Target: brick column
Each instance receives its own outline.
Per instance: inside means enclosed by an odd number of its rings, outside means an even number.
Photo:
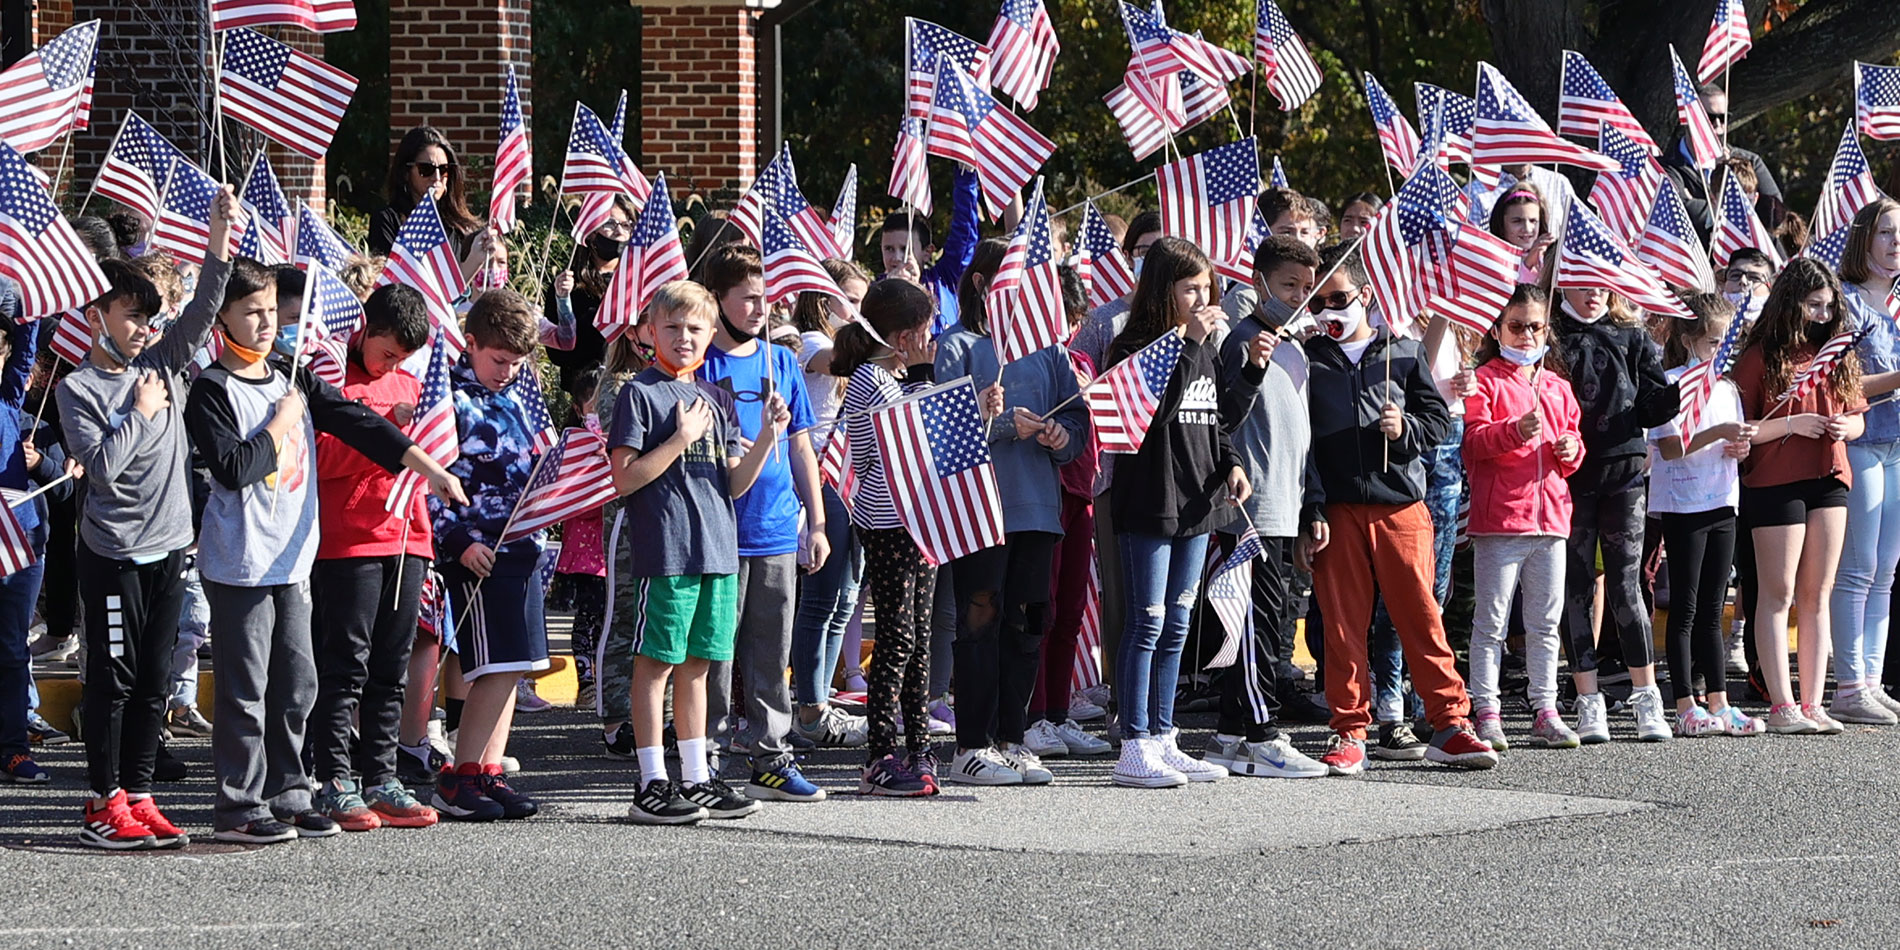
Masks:
[[[474,156],[492,160],[497,143],[505,69],[512,62],[516,70],[524,121],[532,122],[532,57],[530,0],[392,0],[390,12],[390,150],[411,127],[428,124],[443,131],[464,159]]]
[[[739,2],[645,6],[642,27],[640,106],[642,118],[640,161],[646,173],[664,172],[670,181],[720,197],[734,196],[756,176],[759,128],[759,92],[757,71],[757,31],[759,11]]]

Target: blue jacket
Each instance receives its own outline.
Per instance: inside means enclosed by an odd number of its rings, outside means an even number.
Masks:
[[[949,230],[936,261],[921,270],[921,282],[937,304],[937,317],[933,332],[940,335],[955,327],[959,320],[958,286],[979,242],[979,218],[980,184],[976,173],[959,167],[955,173],[953,187],[953,210]]]
[[[34,323],[22,320],[18,285],[10,279],[0,278],[0,320],[10,346],[10,353],[0,372],[0,404],[6,411],[0,411],[0,487],[28,491],[31,486],[22,446],[21,415],[28,381],[36,355],[36,328]],[[30,532],[40,523],[37,505],[28,504],[13,510],[22,528]]]
[[[516,503],[530,479],[534,461],[533,436],[520,406],[508,395],[491,392],[476,379],[465,355],[450,372],[461,454],[448,470],[459,478],[471,503],[466,507],[450,505],[431,495],[429,502],[435,534],[438,559],[457,560],[470,544],[479,542],[497,551],[496,571],[512,575],[533,571],[541,551],[538,536],[530,536],[501,545],[497,542]]]
[[[988,439],[1003,507],[1005,532],[1034,531],[1062,534],[1060,466],[1081,454],[1089,422],[1082,399],[1074,399],[1055,413],[1055,420],[1070,432],[1070,440],[1061,451],[1052,451],[1035,439],[1017,439],[1012,414],[1018,406],[1040,414],[1076,395],[1079,387],[1063,347],[1052,345],[1000,368],[1005,395],[1005,412],[990,424]],[[999,367],[993,340],[959,325],[940,339],[934,368],[937,380],[948,381],[968,375],[979,392],[997,380]]]

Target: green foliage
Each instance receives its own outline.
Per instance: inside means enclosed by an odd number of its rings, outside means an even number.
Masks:
[[[534,72],[531,94],[530,128],[536,176],[559,175],[576,101],[587,105],[599,114],[603,123],[610,121],[621,89],[628,90],[631,97],[626,131],[628,143],[640,142],[639,92],[642,8],[624,3],[603,3],[598,0],[538,0],[532,6]],[[629,146],[638,161],[637,144]]]
[[[328,193],[333,205],[339,202],[368,212],[381,205],[391,146],[390,84],[387,80],[390,57],[389,24],[389,0],[356,0],[357,29],[324,35],[326,61],[359,78],[360,82],[327,156]]]

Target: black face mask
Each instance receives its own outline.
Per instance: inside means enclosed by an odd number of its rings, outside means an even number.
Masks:
[[[1824,344],[1834,335],[1829,329],[1827,324],[1808,322],[1804,328],[1806,337],[1810,343],[1818,347]]]
[[[591,252],[601,261],[617,260],[621,257],[625,242],[604,235],[596,234],[589,237],[587,243]]]
[[[737,326],[726,317],[722,310],[720,314],[720,320],[726,331],[737,343],[742,344],[754,339],[756,335]]]

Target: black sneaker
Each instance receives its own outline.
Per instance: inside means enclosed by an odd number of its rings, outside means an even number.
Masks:
[[[532,799],[508,786],[498,765],[492,767],[493,771],[485,771],[481,778],[480,786],[484,795],[502,806],[504,819],[515,820],[531,817],[538,813],[538,804]]]
[[[397,777],[405,786],[426,787],[434,782],[437,775],[447,763],[446,758],[432,746],[425,742],[424,746],[427,750],[426,758],[420,757],[405,747],[398,745],[397,752]]]
[[[656,779],[647,783],[637,796],[628,813],[629,818],[635,823],[653,825],[679,825],[696,823],[710,816],[706,809],[682,797],[679,786],[670,780]]]
[[[1310,724],[1324,724],[1330,722],[1331,710],[1323,702],[1323,698],[1315,694],[1295,689],[1282,688],[1280,695],[1282,702],[1281,708],[1275,712],[1274,717],[1283,722]]]
[[[1425,757],[1428,745],[1419,739],[1410,724],[1400,721],[1379,723],[1379,740],[1369,751],[1373,757],[1390,761],[1418,761]]]
[[[218,841],[232,843],[253,844],[271,844],[295,841],[299,835],[298,829],[287,823],[271,818],[253,821],[237,828],[214,831],[213,838]]]
[[[499,803],[487,797],[482,787],[484,776],[476,765],[464,765],[459,771],[441,773],[435,781],[431,804],[443,818],[460,821],[485,822],[502,818],[506,811]]]
[[[708,817],[715,819],[734,819],[746,817],[763,807],[759,801],[738,794],[717,777],[703,782],[684,787],[681,791],[686,800],[705,809]]]
[[[157,747],[152,780],[160,782],[179,782],[184,780],[187,774],[187,766],[172,754],[165,743],[161,742]]]
[[[298,836],[309,838],[329,837],[341,833],[341,828],[337,822],[321,812],[312,809],[292,814],[279,816],[280,821],[294,828]]]
[[[601,737],[606,755],[611,758],[623,760],[633,760],[637,758],[634,736],[630,725],[622,723],[610,739],[604,732]]]

